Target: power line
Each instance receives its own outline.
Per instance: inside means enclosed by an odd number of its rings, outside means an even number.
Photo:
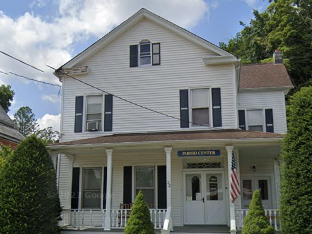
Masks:
[[[44,73],[44,71],[33,66],[25,62],[10,55],[2,51],[0,51],[0,53],[1,53],[15,60],[17,60],[17,61],[26,65],[33,68],[34,69],[35,69],[43,73]]]
[[[108,92],[104,90],[90,84],[84,81],[78,79],[63,72],[62,71],[62,75],[65,75],[71,78],[88,86],[105,93],[113,96],[121,100],[149,111],[162,115],[176,120],[189,123],[192,124],[196,124],[197,126],[201,126],[208,127],[205,125],[199,124],[189,121],[183,120],[177,117],[170,115],[164,113],[144,106],[131,101],[121,97]],[[47,66],[55,71],[56,71],[56,69],[48,65]]]
[[[0,73],[7,75],[9,75],[7,73],[0,71]]]
[[[33,79],[25,76],[21,75],[11,72],[9,72],[9,73],[19,77],[24,78],[28,80],[30,80],[36,82],[42,83],[48,85],[54,86],[61,87],[60,85],[50,83],[38,80]]]

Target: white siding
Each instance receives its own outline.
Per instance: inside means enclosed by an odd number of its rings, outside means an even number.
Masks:
[[[223,128],[236,128],[236,109],[235,71],[234,65],[206,66],[201,59],[213,53],[147,20],[142,20],[137,24],[103,49],[81,64],[89,67],[89,75],[78,77],[82,80],[99,88],[131,101],[174,117],[180,118],[179,101],[179,90],[197,87],[221,87],[222,106]],[[148,111],[114,97],[113,104],[113,133],[122,132],[140,132],[147,131],[180,130],[179,120]],[[74,118],[75,96],[91,94],[100,92],[70,78],[64,78],[63,83],[63,106],[64,110],[62,126],[63,134],[62,141],[66,141],[92,137],[105,134],[101,132],[74,133]],[[153,42],[161,42],[161,65],[129,68],[129,45],[137,44],[143,39],[147,39]]]
[[[283,91],[262,92],[258,92],[238,93],[238,109],[273,109],[274,131],[276,133],[286,133],[287,129],[286,124],[285,101],[285,96]]]

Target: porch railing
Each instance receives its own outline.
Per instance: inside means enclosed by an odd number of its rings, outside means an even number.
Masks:
[[[280,219],[279,210],[277,209],[265,209],[265,213],[270,223],[275,229],[276,231],[280,231]],[[248,209],[236,209],[236,225],[238,230],[241,230],[244,224],[244,219],[248,212]]]
[[[105,222],[106,210],[78,209],[74,209],[72,210],[63,210],[62,217],[62,221],[60,222],[60,226],[70,226],[77,229],[90,228],[105,228]],[[111,229],[123,229],[126,225],[130,216],[131,209],[111,209]],[[150,213],[151,220],[153,223],[155,229],[162,229],[165,219],[167,209],[149,209]]]

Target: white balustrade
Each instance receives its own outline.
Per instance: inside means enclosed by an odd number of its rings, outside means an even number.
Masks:
[[[62,217],[64,219],[60,222],[60,226],[70,226],[77,229],[94,228],[105,228],[105,219],[106,211],[104,210],[80,209],[82,210],[76,209],[71,210],[63,210]],[[111,209],[111,228],[116,229],[124,229],[127,223],[131,213],[131,209]],[[155,229],[162,229],[165,219],[167,209],[150,209],[150,217]],[[69,213],[68,221],[64,220],[66,213]],[[67,223],[67,225],[64,224]]]
[[[280,214],[278,209],[265,209],[265,213],[271,225],[274,227],[276,231],[280,231]],[[248,212],[248,209],[236,209],[236,219],[237,229],[240,230],[242,229],[244,223],[244,219],[246,216]]]

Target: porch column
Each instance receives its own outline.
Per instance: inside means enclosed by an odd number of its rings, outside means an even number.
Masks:
[[[171,186],[171,157],[172,147],[165,147],[164,149],[166,153],[166,170],[167,188],[167,211],[170,207],[172,211],[172,203]],[[170,229],[173,230],[172,219],[171,215],[170,218]]]
[[[230,186],[231,176],[231,165],[233,150],[234,147],[232,146],[226,146],[227,153],[228,169],[228,180],[229,184],[228,185],[229,199],[230,217],[230,232],[231,234],[235,234],[236,232],[236,228],[235,211],[235,204],[231,202]]]
[[[111,202],[112,180],[112,154],[113,150],[112,149],[108,149],[106,150],[107,158],[107,179],[106,198],[106,210],[105,221],[105,225],[104,230],[111,230]]]

